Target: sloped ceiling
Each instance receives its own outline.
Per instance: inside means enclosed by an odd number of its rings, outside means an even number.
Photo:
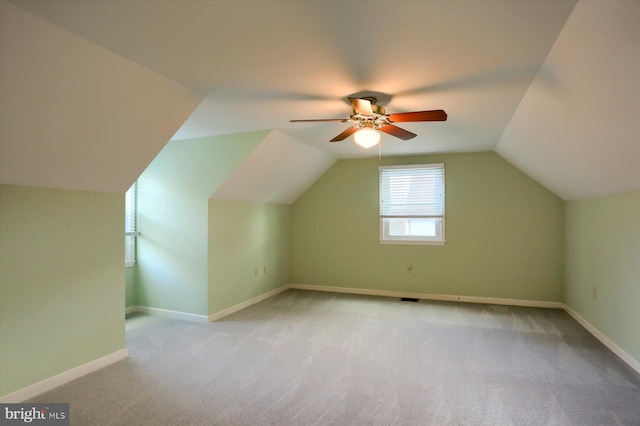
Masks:
[[[225,182],[216,191],[210,198],[218,199],[291,204],[301,195],[336,162],[335,158],[324,152],[300,142],[275,129],[269,133]]]
[[[182,85],[26,12],[9,3],[1,2],[0,119],[0,182],[8,184],[124,193],[201,101],[202,95]]]
[[[259,144],[268,136],[269,131],[254,131],[226,135],[205,137],[179,141],[169,141],[142,174],[138,180],[138,189],[141,193],[145,192],[149,195],[158,193],[162,197],[169,193],[172,198],[178,193],[183,201],[206,207],[206,201],[246,160],[256,149]],[[154,205],[154,196],[147,196],[145,204],[148,209]]]
[[[508,125],[496,148],[498,153],[565,199],[591,198],[614,193],[640,190],[640,1],[589,1],[578,3],[547,58]]]
[[[618,91],[627,78],[632,85],[640,48],[636,30],[618,22],[638,22],[638,2],[557,0],[553,1],[386,1],[364,2],[356,0],[322,2],[262,1],[126,1],[14,0],[14,4],[157,74],[205,95],[204,100],[173,136],[175,140],[272,128],[339,159],[375,156],[378,150],[364,150],[347,141],[333,145],[327,142],[347,126],[339,123],[292,124],[287,121],[294,118],[340,118],[348,116],[347,96],[368,91],[379,92],[388,113],[443,108],[450,116],[444,123],[407,123],[403,127],[419,135],[407,143],[384,134],[381,155],[396,155],[495,150],[566,199],[626,191],[638,185],[625,183],[638,177],[632,170],[619,178],[617,168],[628,169],[626,158],[637,158],[638,148],[627,145],[621,152],[609,150],[605,141],[582,144],[585,135],[606,135],[637,134],[637,127],[618,117],[613,122],[593,120],[594,112],[583,117],[568,100],[572,95],[592,103],[611,105],[611,84]],[[598,191],[584,191],[592,185],[589,168],[569,159],[563,151],[597,164],[603,181]],[[637,92],[629,90],[615,102],[617,110],[634,111],[638,104]],[[577,39],[574,28],[592,28],[606,36]],[[554,99],[557,114],[550,118],[544,102],[540,111],[538,98]],[[562,174],[540,168],[544,162],[562,164]],[[551,98],[548,93],[563,90],[580,92]],[[620,83],[605,81],[613,71]],[[597,61],[603,51],[608,51],[601,64]],[[603,151],[612,158],[601,163]],[[554,132],[538,130],[542,127],[557,128]],[[553,121],[562,114],[572,119]],[[587,12],[595,7],[609,12]],[[580,65],[579,57],[592,58]],[[563,39],[571,40],[562,48]]]

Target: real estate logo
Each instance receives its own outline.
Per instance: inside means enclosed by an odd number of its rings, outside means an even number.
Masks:
[[[0,426],[9,425],[21,425],[28,424],[42,426],[69,426],[69,403],[64,403],[48,404],[40,403],[38,404],[0,404]]]

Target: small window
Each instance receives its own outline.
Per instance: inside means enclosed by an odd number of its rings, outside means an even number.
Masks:
[[[445,201],[444,164],[424,164],[422,165],[383,166],[379,168],[380,178],[380,242],[388,244],[424,244],[443,245],[445,241]]]
[[[136,260],[136,238],[138,234],[136,227],[136,185],[135,182],[126,193],[125,198],[125,267],[130,267],[134,265]]]

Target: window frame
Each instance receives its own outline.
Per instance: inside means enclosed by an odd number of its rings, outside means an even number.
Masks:
[[[137,258],[136,251],[137,241],[137,237],[139,234],[137,231],[137,222],[136,218],[137,212],[137,181],[129,189],[125,194],[125,242],[124,240],[125,248],[125,267],[132,267],[135,265]],[[129,199],[131,202],[132,206],[129,206]]]
[[[444,246],[446,243],[445,224],[446,208],[446,192],[445,163],[431,163],[429,164],[419,164],[399,165],[379,166],[379,240],[380,244],[420,245],[425,245]],[[426,215],[386,216],[382,213],[383,189],[383,170],[394,169],[436,169],[441,169],[442,178],[441,182],[442,192],[441,204],[442,208],[442,215]],[[389,225],[386,219],[402,218],[411,220],[413,218],[433,218],[440,221],[440,232],[436,232],[436,237],[410,236],[389,236]]]

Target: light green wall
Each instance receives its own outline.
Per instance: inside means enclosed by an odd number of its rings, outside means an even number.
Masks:
[[[124,348],[124,274],[123,270],[124,248],[124,194],[72,191],[1,185],[0,190],[0,359],[0,395],[4,395]]]
[[[209,207],[209,313],[213,314],[223,309],[237,304],[289,283],[290,257],[290,216],[291,206],[286,205],[217,200],[210,199]]]
[[[125,307],[133,306],[137,306],[136,287],[136,275],[135,264],[134,266],[125,268]]]
[[[566,202],[566,262],[565,303],[624,350],[636,359],[640,359],[640,191],[595,199]],[[593,287],[597,287],[595,299],[593,296]]]
[[[207,299],[208,289],[208,198],[228,177],[265,136],[268,131],[260,131],[169,142],[138,179],[138,238],[136,287],[136,296],[138,305],[203,315],[208,313]]]
[[[155,174],[153,168],[150,173],[145,172],[139,179],[138,228],[140,234],[137,238],[136,297],[137,305],[201,314],[206,314],[206,199],[200,199],[187,189],[182,190],[179,182],[172,186],[169,175],[165,181],[161,173]],[[172,172],[179,172],[179,168]]]
[[[395,291],[552,301],[562,301],[563,271],[563,201],[494,153],[457,154],[339,161],[293,205],[293,259],[292,282],[300,284],[325,285]],[[445,162],[446,187],[446,246],[385,245],[379,244],[378,189],[378,165]],[[413,264],[413,272],[407,273],[408,264]]]

